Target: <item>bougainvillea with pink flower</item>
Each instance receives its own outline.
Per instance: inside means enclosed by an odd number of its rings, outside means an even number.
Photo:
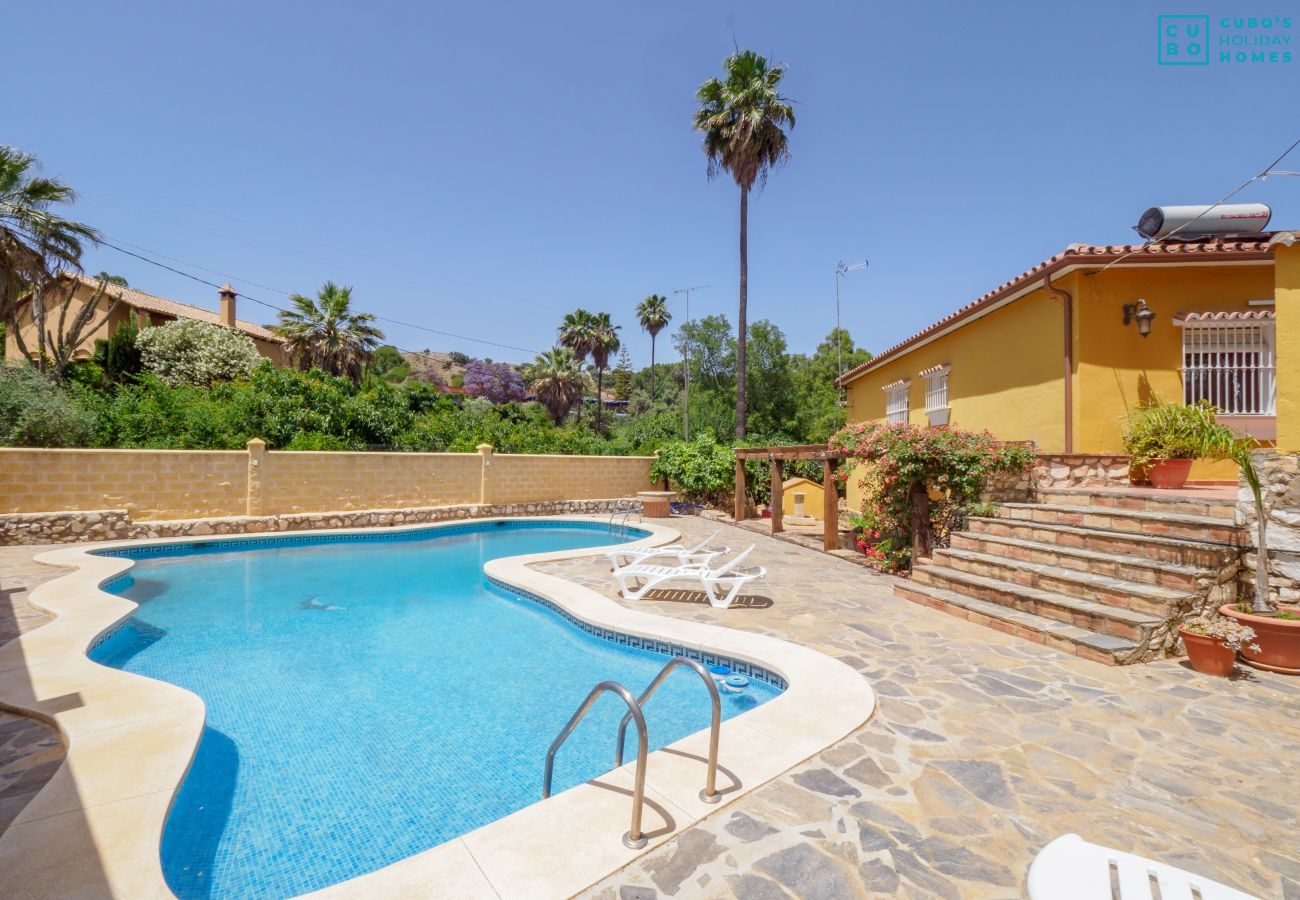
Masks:
[[[886,569],[906,567],[912,546],[930,547],[934,535],[944,540],[949,524],[959,518],[955,513],[977,500],[985,480],[996,473],[1022,471],[1033,461],[1028,446],[998,442],[988,431],[971,432],[945,426],[929,427],[868,421],[847,426],[830,438],[830,447],[871,465],[857,467],[866,499],[862,515],[869,528],[858,529],[858,538],[878,554]],[[919,495],[926,508],[921,535],[914,534],[913,509]],[[846,467],[838,472],[842,484],[849,476]]]

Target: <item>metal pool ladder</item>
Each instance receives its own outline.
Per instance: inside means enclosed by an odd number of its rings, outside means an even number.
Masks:
[[[702,664],[684,657],[676,657],[666,664],[638,700],[625,686],[613,681],[603,681],[595,686],[550,746],[546,759],[542,791],[543,800],[551,795],[554,761],[557,752],[602,694],[611,693],[622,699],[628,709],[619,726],[615,762],[616,767],[622,765],[626,730],[629,722],[635,721],[638,735],[631,824],[621,840],[630,849],[642,849],[649,841],[641,831],[648,749],[648,733],[642,707],[677,666],[684,666],[696,672],[707,686],[711,700],[712,714],[706,785],[699,795],[704,802],[715,803],[721,798],[715,787],[721,716],[720,697],[716,685]]]
[[[630,515],[641,515],[641,507],[638,501],[624,498],[615,500],[609,519],[609,528],[611,535],[625,536],[627,532]]]
[[[699,794],[699,798],[706,803],[718,803],[720,796],[716,789],[716,773],[720,734],[721,714],[720,696],[715,682],[701,663],[684,657],[675,657],[666,664],[636,702],[638,712],[677,666],[684,666],[695,672],[705,684],[710,697],[712,713],[706,780],[706,784]],[[616,765],[622,765],[626,730],[633,714],[630,710],[624,717],[619,726],[615,758]],[[639,754],[645,752],[639,749]]]
[[[613,681],[603,681],[596,685],[550,746],[546,759],[542,793],[543,799],[550,797],[555,755],[599,697],[606,692],[616,694],[628,707],[627,715],[636,721],[638,733],[638,754],[635,772],[631,824],[628,832],[622,838],[624,845],[632,849],[640,849],[646,846],[648,839],[641,830],[648,741],[646,724],[638,702],[627,688]]]

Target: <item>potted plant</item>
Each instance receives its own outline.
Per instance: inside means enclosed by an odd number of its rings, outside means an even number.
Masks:
[[[1267,531],[1270,511],[1264,499],[1263,487],[1254,464],[1253,452],[1257,446],[1254,439],[1217,436],[1212,445],[1213,455],[1234,460],[1239,467],[1253,498],[1256,515],[1256,554],[1254,572],[1254,595],[1250,602],[1221,605],[1220,613],[1253,630],[1256,636],[1253,644],[1242,649],[1243,660],[1254,667],[1286,674],[1300,674],[1300,606],[1280,606],[1272,599],[1269,581]]]
[[[1223,441],[1232,439],[1232,433],[1217,422],[1217,408],[1205,401],[1190,405],[1164,403],[1156,401],[1133,411],[1128,415],[1123,438],[1132,473],[1144,473],[1154,488],[1176,489],[1184,486],[1194,460],[1211,455]]]
[[[1237,654],[1250,647],[1258,650],[1258,645],[1251,645],[1256,635],[1252,628],[1233,619],[1211,613],[1187,620],[1179,628],[1179,633],[1187,650],[1190,664],[1197,672],[1223,677],[1231,676]]]

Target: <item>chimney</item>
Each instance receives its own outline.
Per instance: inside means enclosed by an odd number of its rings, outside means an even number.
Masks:
[[[236,290],[227,282],[219,291],[220,301],[220,323],[228,327],[234,328],[236,324]]]

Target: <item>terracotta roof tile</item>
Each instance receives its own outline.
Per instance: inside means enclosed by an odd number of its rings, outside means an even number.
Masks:
[[[844,384],[899,355],[913,345],[956,321],[967,317],[1054,270],[1083,263],[1107,264],[1125,257],[1121,265],[1131,260],[1136,263],[1154,258],[1227,256],[1268,258],[1272,252],[1270,244],[1274,233],[1261,233],[1245,239],[1152,243],[1140,245],[1102,245],[1072,244],[1063,251],[1039,263],[927,327],[881,352],[868,361],[850,370],[838,379],[838,383]]]
[[[1177,314],[1173,319],[1176,324],[1211,322],[1234,322],[1267,321],[1275,319],[1275,314],[1273,310],[1250,310],[1246,311],[1220,311],[1186,312]]]
[[[198,307],[143,292],[131,287],[124,287],[108,283],[105,290],[111,295],[120,296],[123,303],[134,308],[178,318],[187,318],[214,324],[222,324],[218,313]],[[282,343],[285,339],[266,327],[243,320],[236,320],[236,329],[258,339]],[[100,284],[100,279],[80,274],[64,272],[63,276],[93,288]]]

